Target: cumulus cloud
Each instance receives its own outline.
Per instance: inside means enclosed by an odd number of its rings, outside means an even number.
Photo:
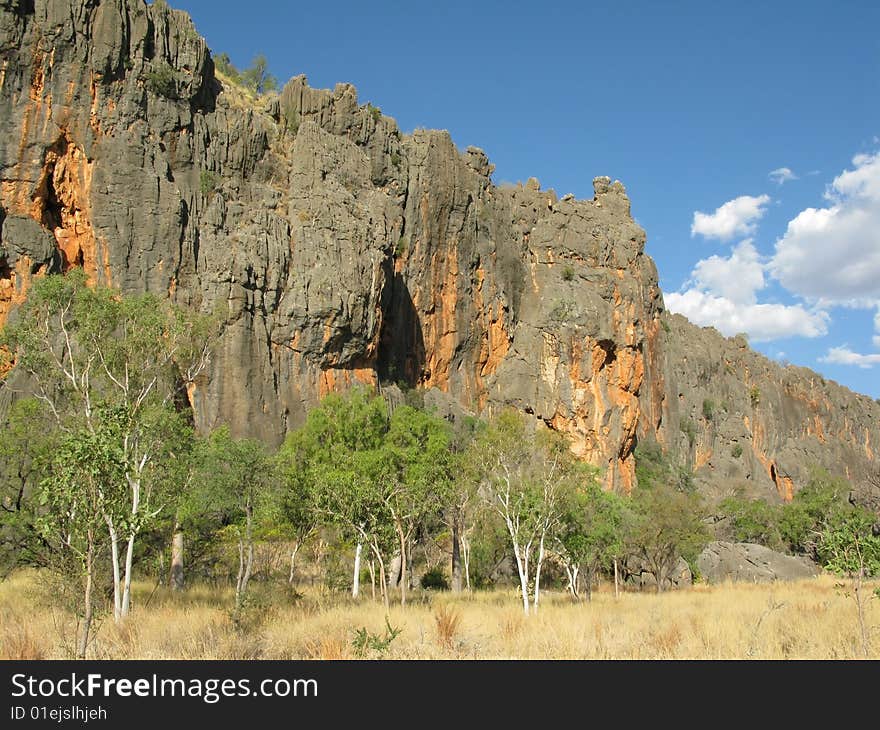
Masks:
[[[713,326],[727,337],[745,331],[753,341],[765,341],[794,336],[815,337],[826,334],[829,317],[825,312],[810,310],[801,305],[757,303],[757,293],[765,288],[764,264],[751,239],[746,239],[734,247],[729,257],[713,256],[699,261],[695,266],[684,291],[665,295],[665,303],[670,310],[684,315],[700,326]]]
[[[788,167],[780,167],[770,172],[768,176],[772,181],[781,186],[786,182],[799,179],[797,175]]]
[[[752,341],[767,341],[787,337],[817,337],[827,334],[828,314],[821,311],[811,311],[800,305],[766,304],[752,303],[746,304],[735,302],[728,298],[695,289],[690,289],[682,293],[673,293],[665,295],[666,306],[672,311],[682,314],[698,325],[716,327],[725,337],[743,332],[747,333]]]
[[[873,338],[873,343],[875,347],[880,348],[880,309],[879,307],[874,319],[874,326],[875,334]]]
[[[828,353],[820,359],[821,362],[855,366],[865,369],[871,368],[880,363],[880,354],[861,354],[853,351],[846,346],[842,346],[829,349]]]
[[[699,261],[692,272],[693,283],[699,289],[712,292],[739,304],[754,303],[756,299],[756,292],[765,286],[764,267],[751,239],[746,239],[736,246],[728,259],[716,255]]]
[[[709,238],[714,238],[724,241],[729,240],[737,236],[747,236],[754,232],[757,222],[765,214],[765,207],[770,201],[770,197],[766,195],[759,196],[741,196],[723,204],[713,213],[695,212],[691,229],[691,236],[699,235]]]
[[[769,272],[786,288],[800,296],[820,302],[824,305],[875,306],[880,299],[880,154],[858,155],[852,159],[853,168],[843,172],[832,181],[825,195],[828,206],[805,209],[789,222],[785,234],[776,242],[775,251],[769,265]]]

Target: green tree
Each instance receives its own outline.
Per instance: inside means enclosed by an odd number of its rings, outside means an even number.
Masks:
[[[762,499],[748,499],[740,493],[723,500],[719,506],[719,513],[730,520],[732,535],[736,541],[758,543],[777,550],[782,546],[783,542],[780,530],[780,521],[782,513],[781,506],[771,504]]]
[[[822,468],[814,467],[811,471],[807,484],[795,494],[793,500],[782,508],[779,526],[782,537],[792,551],[806,554],[814,560],[818,560],[818,540],[830,520],[847,507],[847,498],[850,488],[845,480],[835,477]]]
[[[819,537],[817,548],[820,559],[825,568],[844,578],[848,579],[857,608],[863,652],[866,658],[870,656],[870,632],[866,617],[866,597],[864,593],[864,581],[870,577],[880,575],[880,538],[875,529],[876,515],[859,507],[836,511],[827,522]]]
[[[582,578],[590,598],[595,575],[601,570],[612,567],[614,563],[623,554],[625,546],[625,532],[628,522],[628,511],[626,500],[617,494],[603,490],[598,480],[598,476],[593,469],[591,474],[585,471],[583,482],[564,495],[562,518],[554,540],[555,548],[568,580],[568,589],[574,601],[580,600],[580,589]]]
[[[74,607],[79,620],[75,651],[77,658],[84,659],[92,636],[93,621],[100,602],[97,576],[100,561],[105,558],[108,540],[105,524],[107,515],[118,511],[121,500],[118,488],[127,467],[116,434],[100,426],[95,428],[82,427],[64,433],[48,461],[45,475],[38,488],[38,502],[41,512],[36,524],[44,546],[45,564],[61,579],[60,584],[63,593],[71,591],[75,594]]]
[[[120,622],[129,612],[136,538],[162,508],[159,491],[161,464],[182,424],[175,405],[186,400],[187,393],[208,362],[215,325],[211,319],[185,312],[149,294],[125,296],[108,287],[89,287],[84,272],[75,268],[64,276],[48,276],[35,282],[14,323],[7,326],[0,339],[0,346],[13,355],[16,371],[26,377],[35,397],[44,405],[55,427],[65,433],[81,430],[116,434],[125,467],[121,480],[111,488],[125,497],[125,510],[105,514],[105,523],[110,537],[114,591],[114,617]]]
[[[233,439],[228,428],[224,426],[217,429],[197,445],[197,469],[189,510],[212,518],[226,536],[230,537],[236,545],[238,558],[235,594],[236,610],[242,609],[253,570],[255,534],[273,512],[272,478],[271,459],[262,442],[254,439]]]
[[[408,576],[408,546],[417,527],[431,515],[439,515],[451,496],[458,461],[451,448],[452,442],[452,431],[444,420],[409,406],[395,408],[384,438],[380,457],[385,469],[377,483],[380,487],[383,505],[390,517],[397,537],[400,556],[400,590],[401,604],[405,605]]]
[[[472,446],[472,455],[480,480],[480,492],[487,506],[498,515],[507,529],[519,576],[524,614],[530,613],[530,596],[535,612],[539,606],[541,572],[548,544],[562,517],[563,494],[581,478],[580,466],[574,459],[563,436],[550,430],[530,433],[523,417],[512,410],[507,410],[491,421]]]
[[[37,423],[47,424],[46,413],[40,402],[31,397],[14,401],[0,430],[0,572],[5,572],[22,565],[39,563],[39,547],[35,524],[36,512],[34,494],[42,477],[44,468],[54,449],[59,434],[56,428],[34,428]]]
[[[628,537],[631,552],[635,554],[655,579],[657,592],[661,592],[679,558],[683,558],[690,564],[694,564],[696,558],[709,539],[709,533],[702,520],[704,508],[701,500],[688,480],[682,478],[681,472],[656,445],[652,444],[636,453],[638,487],[633,491],[632,500],[634,519]]]
[[[376,458],[388,428],[388,406],[381,397],[371,396],[365,389],[355,388],[346,395],[328,394],[317,407],[310,411],[302,428],[289,434],[279,454],[282,473],[301,481],[287,487],[295,494],[287,496],[289,500],[296,500],[295,491],[301,490],[312,495],[314,507],[321,518],[339,527],[343,534],[355,543],[352,595],[358,597],[361,558],[364,545],[368,546],[380,564],[381,587],[385,598],[384,558],[389,538],[390,521],[383,521],[382,507],[377,497],[376,481],[382,474],[383,464]]]
[[[273,75],[268,72],[268,62],[266,58],[263,54],[259,54],[253,60],[250,67],[241,72],[240,79],[244,85],[258,95],[277,89],[277,80]]]

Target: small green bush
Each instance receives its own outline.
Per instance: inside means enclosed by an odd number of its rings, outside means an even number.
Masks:
[[[731,455],[735,458],[740,458],[743,453],[743,448],[741,444],[737,443],[733,447],[731,451]]]
[[[759,388],[755,385],[750,389],[749,394],[751,406],[754,408],[761,402],[761,392]]]
[[[426,589],[449,590],[449,582],[443,569],[439,566],[435,566],[426,572],[421,578],[420,583],[422,588]]]
[[[567,265],[563,268],[562,275],[563,281],[570,282],[574,279],[575,273],[574,269],[571,265]]]
[[[713,419],[715,408],[715,404],[713,400],[709,399],[704,399],[702,406],[702,414],[705,420],[710,421]]]
[[[166,63],[162,63],[147,74],[148,87],[156,94],[171,99],[176,98],[177,92],[177,83],[176,76],[172,68]]]
[[[371,102],[366,105],[367,110],[375,123],[378,123],[382,115],[380,107],[374,106]]]
[[[683,418],[680,422],[680,429],[687,437],[688,443],[690,447],[694,446],[696,439],[696,427],[692,420],[688,418]]]
[[[218,181],[218,176],[214,171],[204,170],[200,174],[200,187],[201,193],[205,196],[209,196],[215,191]]]
[[[384,635],[376,634],[369,632],[366,627],[354,630],[355,635],[352,641],[352,646],[357,657],[362,658],[366,658],[370,651],[374,651],[376,656],[380,657],[387,653],[392,643],[403,630],[397,627],[392,627],[386,615],[386,630]]]

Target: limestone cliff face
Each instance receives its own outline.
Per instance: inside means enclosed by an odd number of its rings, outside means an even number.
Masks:
[[[704,489],[720,499],[741,488],[749,495],[787,501],[807,481],[811,467],[821,467],[852,482],[854,499],[880,512],[880,471],[878,443],[880,436],[880,407],[872,398],[853,392],[805,368],[778,364],[752,351],[743,337],[724,338],[714,329],[696,327],[678,314],[665,320],[670,331],[666,338],[666,379],[668,391],[668,428],[664,430],[667,446],[672,446],[695,471],[697,479]]]
[[[876,404],[798,371],[788,381],[757,355],[674,319],[670,333],[653,262],[644,254],[645,234],[633,221],[623,185],[597,177],[593,200],[561,199],[532,180],[525,186],[498,187],[491,181],[492,166],[480,149],[457,150],[445,131],[400,132],[394,121],[369,105],[359,105],[354,87],[340,83],[333,91],[311,89],[303,77],[291,79],[280,94],[257,99],[216,72],[208,49],[184,13],[140,0],[0,0],[0,324],[23,299],[33,276],[81,265],[94,282],[167,295],[182,305],[225,314],[225,329],[209,372],[191,395],[197,424],[205,429],[227,422],[235,432],[278,442],[325,393],[359,384],[401,382],[437,393],[483,415],[510,405],[572,435],[575,451],[604,470],[608,486],[630,489],[634,482],[633,447],[646,437],[680,448],[679,420],[702,403],[700,380],[727,350],[750,363],[748,372],[734,360],[729,399],[739,409],[721,437],[703,428],[684,451],[709,482],[727,479],[731,464],[717,456],[734,436],[746,446],[749,467],[736,477],[798,487],[800,444],[818,444],[807,456],[858,476],[871,469],[878,440]],[[756,410],[742,404],[754,378],[765,396]]]

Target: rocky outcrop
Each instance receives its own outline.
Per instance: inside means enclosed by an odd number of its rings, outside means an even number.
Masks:
[[[717,583],[727,581],[740,581],[756,583],[795,580],[813,577],[819,573],[817,566],[808,559],[784,555],[761,545],[748,543],[712,542],[703,550],[698,559],[697,564],[701,577],[706,583]]]
[[[849,472],[856,480],[875,468],[880,407],[803,371],[784,372],[732,341],[665,315],[655,267],[644,251],[646,233],[633,221],[623,185],[596,177],[592,200],[561,198],[532,179],[526,185],[496,186],[487,156],[476,147],[459,152],[446,132],[419,130],[407,136],[374,106],[360,104],[352,85],[319,91],[297,76],[277,95],[257,97],[216,72],[209,51],[185,13],[139,0],[0,0],[0,305],[0,323],[13,314],[34,276],[81,265],[92,280],[130,291],[158,292],[194,309],[222,312],[226,324],[210,370],[191,395],[197,424],[205,430],[227,422],[233,431],[278,442],[325,393],[359,384],[399,383],[432,392],[470,412],[489,414],[509,405],[572,437],[575,452],[603,469],[608,487],[630,489],[635,481],[633,450],[641,439],[657,439],[692,465],[708,488],[748,481],[758,494],[788,495],[800,485],[809,459]],[[717,400],[719,419],[699,422],[703,392]],[[684,419],[695,420],[694,437],[682,440]],[[757,406],[748,399],[753,385],[762,391]],[[724,456],[739,442],[746,457]]]
[[[775,501],[787,501],[809,480],[811,468],[820,467],[849,480],[853,487],[852,500],[876,510],[880,505],[880,469],[877,446],[880,435],[880,405],[868,396],[857,394],[807,369],[773,362],[751,350],[744,336],[725,338],[712,328],[698,328],[679,315],[663,318],[669,331],[665,340],[665,379],[668,391],[667,428],[661,434],[667,445],[695,470],[696,481],[704,492],[719,499],[740,490],[749,495]]]

